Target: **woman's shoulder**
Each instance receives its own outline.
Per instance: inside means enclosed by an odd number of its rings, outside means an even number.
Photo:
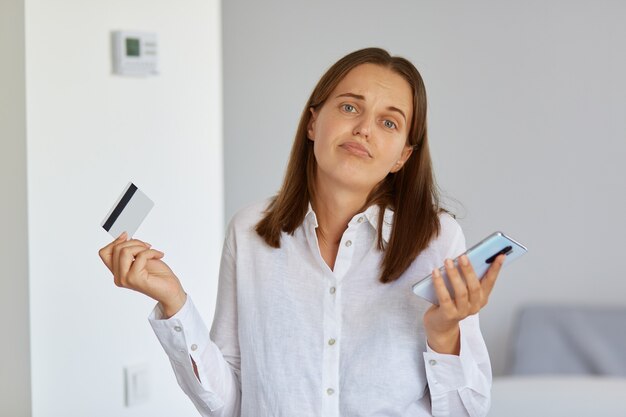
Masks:
[[[438,235],[433,240],[431,243],[431,247],[445,256],[454,256],[451,254],[457,252],[462,253],[465,249],[465,238],[461,227],[456,218],[446,211],[440,211],[439,216],[440,230]]]
[[[414,260],[405,273],[408,277],[425,276],[432,272],[433,268],[443,265],[443,261],[448,258],[455,258],[465,251],[465,239],[461,227],[455,218],[448,212],[443,211],[438,214],[439,225],[440,223],[439,233],[432,238],[428,245]]]
[[[253,231],[256,225],[263,217],[273,198],[267,198],[253,202],[239,209],[233,216],[229,223],[228,230],[230,232],[237,232],[237,233]]]
[[[255,201],[239,209],[233,216],[230,222],[235,228],[246,227],[251,225],[255,225],[261,220],[265,213],[273,198],[267,198]]]
[[[442,210],[439,214],[440,232],[440,236],[446,238],[453,237],[462,232],[461,226],[453,215],[446,211]]]
[[[263,217],[267,208],[273,199],[270,198],[262,200],[256,201],[245,206],[238,210],[233,216],[227,226],[225,236],[225,246],[234,254],[246,248],[258,247],[262,240],[256,232],[256,226]]]

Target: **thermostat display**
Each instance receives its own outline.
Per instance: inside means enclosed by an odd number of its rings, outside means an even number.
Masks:
[[[158,47],[156,33],[140,32],[116,31],[113,34],[113,72],[120,75],[145,76],[155,75],[158,74]]]

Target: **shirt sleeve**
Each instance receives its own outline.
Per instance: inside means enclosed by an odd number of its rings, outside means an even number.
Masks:
[[[473,417],[486,416],[490,406],[492,376],[490,362],[486,346],[480,331],[478,314],[466,318],[460,322],[460,355],[439,354],[427,346],[427,350],[424,355],[426,374],[431,398],[432,412],[433,416],[460,416],[467,415]]]
[[[460,352],[459,356],[437,353],[427,345],[427,350],[424,355],[426,374],[431,398],[432,416],[462,416],[479,417],[486,416],[490,407],[491,397],[492,372],[488,351],[480,330],[478,314],[468,317],[460,322]],[[455,258],[466,250],[465,240],[462,230],[458,224],[445,258]]]
[[[159,341],[167,354],[179,385],[198,410],[201,416],[235,417],[240,415],[241,389],[237,339],[221,339],[221,347],[214,343],[204,322],[189,296],[186,302],[179,312],[168,319],[164,319],[160,305],[155,307],[148,319]],[[218,292],[218,300],[222,297],[227,300],[237,297],[229,293],[235,287],[222,281],[234,280],[234,260],[225,246],[220,271],[220,282]],[[217,302],[216,317],[232,316],[234,312],[219,311],[221,309],[235,310],[236,306],[227,302]],[[193,363],[197,365],[198,377],[194,374]],[[236,327],[232,334],[236,335]]]

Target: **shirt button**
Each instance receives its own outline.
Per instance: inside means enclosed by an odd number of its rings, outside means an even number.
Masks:
[[[432,359],[430,360],[429,361],[429,365],[434,366],[437,364],[437,361]]]
[[[179,326],[175,326],[174,329],[176,332],[181,332],[182,328]]]
[[[196,351],[198,347],[196,344],[192,344],[190,347],[192,351]]]
[[[327,391],[326,391],[329,396],[334,394],[334,390],[332,388],[328,388]]]
[[[350,240],[349,240],[345,242],[345,246],[348,247],[350,247],[352,245],[352,241]]]
[[[362,223],[364,220],[364,218],[363,217],[359,217],[357,221],[358,223]]]
[[[336,290],[336,289],[335,287],[331,287],[329,291],[331,295],[332,294],[335,294]]]
[[[332,339],[329,339],[328,344],[332,346],[333,345],[337,342],[336,341],[334,338],[330,338]]]

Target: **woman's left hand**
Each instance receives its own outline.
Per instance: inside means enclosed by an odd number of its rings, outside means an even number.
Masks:
[[[465,254],[459,258],[459,268],[455,267],[453,261],[448,258],[444,263],[447,276],[454,290],[454,300],[445,285],[439,269],[433,271],[433,283],[440,305],[434,305],[424,314],[424,323],[428,343],[431,349],[439,353],[459,355],[460,351],[460,335],[459,322],[469,316],[478,313],[487,303],[502,265],[505,259],[505,255],[499,255],[494,261],[486,273],[483,279],[479,281],[469,260]]]

